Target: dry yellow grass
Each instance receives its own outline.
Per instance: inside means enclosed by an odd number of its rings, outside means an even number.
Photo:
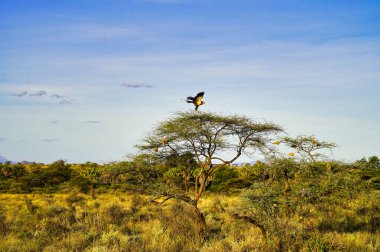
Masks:
[[[4,217],[5,229],[0,236],[0,251],[200,251],[204,252],[225,251],[271,251],[279,240],[275,237],[267,243],[258,228],[241,220],[235,220],[231,215],[241,204],[240,197],[234,196],[207,194],[200,202],[199,207],[205,215],[208,228],[208,236],[206,240],[197,233],[197,224],[192,215],[192,210],[185,204],[171,200],[160,206],[151,203],[148,196],[117,192],[97,195],[97,199],[85,194],[60,194],[46,195],[40,194],[30,195],[0,194],[0,215]],[[350,251],[380,251],[380,233],[372,234],[366,231],[358,231],[353,233],[331,232],[309,234],[305,241],[301,251],[324,251],[309,249],[325,246],[333,250]],[[308,220],[296,215],[292,220],[293,224],[316,226],[318,219]],[[350,208],[345,210],[344,214],[354,214],[354,210],[363,205],[364,198],[359,198],[348,204]]]

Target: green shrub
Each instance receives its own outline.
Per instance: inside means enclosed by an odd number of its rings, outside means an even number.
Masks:
[[[72,187],[77,187],[80,191],[80,192],[84,193],[88,193],[91,185],[91,183],[88,179],[83,177],[78,174],[75,173],[75,175],[71,177],[70,182],[69,180],[69,185]]]
[[[239,174],[236,169],[237,168],[226,166],[222,166],[222,167],[218,169],[215,173],[214,177],[212,179],[210,184],[207,189],[214,192],[229,191],[234,185],[236,186],[237,185],[235,182],[237,178],[238,180]]]

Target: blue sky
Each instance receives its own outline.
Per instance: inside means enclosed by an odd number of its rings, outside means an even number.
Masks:
[[[255,119],[263,119],[281,124],[290,135],[314,134],[321,139],[337,143],[339,147],[334,152],[335,158],[348,161],[371,155],[380,155],[380,1],[263,1],[170,0],[24,0],[2,0],[0,4],[0,155],[15,161],[51,162],[61,158],[71,162],[108,162],[122,159],[126,154],[136,152],[134,146],[158,121],[167,119],[174,111],[191,109],[182,99],[199,91],[205,91],[206,106],[201,109],[217,112],[242,114]]]

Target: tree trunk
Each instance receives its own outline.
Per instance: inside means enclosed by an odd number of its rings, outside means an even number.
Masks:
[[[313,156],[310,152],[307,152],[307,153],[309,156],[312,163],[315,163],[315,160]]]
[[[189,184],[188,186],[189,182],[189,174],[185,173],[183,175],[185,190],[186,193],[188,193],[189,187],[188,189]]]
[[[165,195],[165,197],[168,197],[163,201],[158,204],[161,204],[170,199],[175,199],[180,200],[190,205],[192,208],[194,212],[195,217],[198,224],[200,234],[204,237],[206,236],[207,232],[207,227],[206,222],[204,216],[197,206],[198,202],[198,200],[194,200],[187,196],[175,196]]]
[[[195,203],[194,208],[194,212],[196,216],[197,219],[200,232],[200,233],[202,236],[206,236],[207,232],[207,225],[204,216],[199,209],[196,204],[198,203]]]
[[[198,202],[198,200],[194,200],[189,197],[186,196],[182,197],[176,198],[190,205],[193,209],[197,223],[198,223],[199,231],[202,236],[205,237],[207,233],[207,225],[204,216],[197,206]]]
[[[232,215],[237,219],[242,219],[254,225],[259,228],[266,242],[267,240],[267,232],[264,226],[265,225],[263,225],[259,223],[254,219],[250,217],[246,216],[241,216],[237,214]]]
[[[196,176],[195,176],[194,191],[194,196],[196,199],[198,192],[198,187],[199,179],[199,175],[198,175]]]
[[[203,177],[205,178],[202,178],[200,182],[201,184],[198,189],[198,192],[196,192],[195,201],[197,202],[201,196],[205,189],[206,185],[207,178]]]

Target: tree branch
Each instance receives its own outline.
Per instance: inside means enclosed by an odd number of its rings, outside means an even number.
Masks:
[[[263,224],[258,223],[258,221],[250,217],[246,216],[241,216],[235,213],[234,215],[233,213],[233,217],[237,219],[243,219],[243,220],[252,224],[256,226],[260,229],[263,236],[264,236],[265,240],[267,240],[267,232]]]

